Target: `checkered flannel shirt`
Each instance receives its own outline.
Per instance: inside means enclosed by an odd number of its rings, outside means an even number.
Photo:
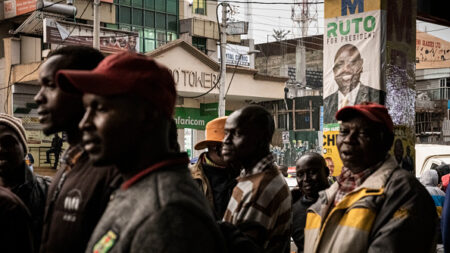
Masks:
[[[337,177],[337,181],[339,185],[339,188],[337,192],[334,200],[334,204],[337,205],[344,197],[344,196],[352,191],[363,183],[367,177],[371,175],[374,169],[370,168],[366,169],[360,172],[355,174],[350,171],[351,170],[343,166],[342,170],[341,175]]]
[[[359,186],[375,171],[388,159],[389,155],[387,155],[384,159],[375,165],[360,172],[355,174],[351,172],[349,168],[343,167],[341,173],[341,175],[337,177],[337,183],[339,184],[339,188],[336,194],[334,201],[334,205],[336,205],[349,193]]]
[[[241,177],[244,176],[254,175],[254,174],[262,172],[265,168],[271,164],[273,164],[275,160],[272,154],[270,154],[260,160],[248,173],[243,169],[242,171],[241,169]]]

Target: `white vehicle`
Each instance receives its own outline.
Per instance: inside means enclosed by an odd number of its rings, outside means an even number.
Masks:
[[[450,145],[426,144],[416,144],[415,147],[416,153],[415,158],[415,167],[416,177],[420,177],[423,172],[427,170],[435,168],[442,164],[450,164]]]

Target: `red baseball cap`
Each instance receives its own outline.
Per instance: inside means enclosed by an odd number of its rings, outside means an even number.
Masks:
[[[386,107],[382,105],[375,103],[367,102],[365,103],[359,104],[352,106],[348,106],[344,107],[337,112],[335,116],[336,120],[342,120],[346,118],[351,115],[359,114],[372,121],[385,125],[389,131],[393,132],[393,122],[390,116]]]
[[[170,118],[173,116],[176,97],[176,92],[175,83],[169,70],[152,59],[148,57],[134,53],[125,52],[108,56],[93,70],[61,70],[57,72],[56,79],[57,84],[62,90],[71,91],[75,89],[84,93],[90,93],[102,96],[107,96],[123,94],[132,94],[146,99],[160,111]]]

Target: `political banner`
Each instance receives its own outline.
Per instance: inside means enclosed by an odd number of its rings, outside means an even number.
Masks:
[[[342,107],[361,103],[362,102],[372,102],[383,103],[385,95],[384,87],[381,84],[380,76],[381,56],[381,41],[382,25],[381,21],[382,17],[379,1],[349,0],[342,0],[325,2],[325,25],[326,29],[324,39],[323,83],[324,111],[324,124],[337,122],[334,117],[336,112]]]
[[[400,167],[406,170],[412,174],[415,174],[415,134],[409,127],[405,126],[394,126],[394,131],[395,135],[394,142],[389,153],[394,156],[396,160]]]

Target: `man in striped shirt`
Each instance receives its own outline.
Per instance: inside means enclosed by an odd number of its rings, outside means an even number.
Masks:
[[[223,145],[222,154],[225,162],[234,166],[238,166],[243,169],[233,193],[224,216],[224,221],[234,224],[246,235],[263,248],[265,252],[285,252],[289,245],[289,240],[291,217],[291,198],[288,186],[274,163],[274,159],[269,149],[274,129],[273,119],[269,112],[262,107],[251,105],[236,111],[228,117],[225,126],[225,137]]]

